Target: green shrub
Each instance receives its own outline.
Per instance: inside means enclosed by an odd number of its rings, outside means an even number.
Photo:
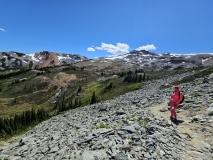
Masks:
[[[184,109],[187,110],[191,107],[188,105],[187,106],[186,105]]]
[[[146,128],[147,124],[148,124],[149,118],[144,118],[142,121],[141,118],[139,118],[138,121],[139,125],[145,128]]]
[[[99,127],[100,128],[110,128],[108,126],[102,123],[101,123]]]

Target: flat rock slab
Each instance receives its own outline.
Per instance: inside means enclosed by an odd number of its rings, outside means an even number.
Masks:
[[[122,130],[129,131],[127,132],[135,133],[136,131],[134,126],[125,126],[127,127],[123,127]]]
[[[93,133],[96,134],[105,134],[110,132],[114,130],[113,129],[101,128],[100,129],[94,130]]]

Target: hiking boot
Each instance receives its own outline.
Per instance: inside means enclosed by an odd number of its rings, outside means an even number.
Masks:
[[[178,124],[178,120],[175,118],[174,117],[173,122],[176,124]]]
[[[171,116],[170,115],[170,120],[173,121],[175,119]]]

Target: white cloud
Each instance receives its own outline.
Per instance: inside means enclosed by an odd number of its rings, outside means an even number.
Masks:
[[[0,31],[7,32],[2,28],[0,28]]]
[[[88,46],[87,51],[94,52],[96,50],[94,48],[90,47],[89,48]]]
[[[93,47],[95,46],[89,47],[88,46],[87,51],[93,52],[97,50],[103,50],[108,52],[112,54],[111,56],[116,55],[121,55],[127,53],[129,53],[130,47],[128,44],[122,43],[117,43],[116,45],[104,43],[101,43],[101,46],[99,46]],[[136,50],[146,50],[146,51],[150,50],[154,50],[157,48],[153,45],[155,44],[148,44],[144,46],[141,46],[135,49]]]
[[[102,47],[96,47],[97,50],[104,50],[110,53],[115,54],[124,54],[129,52],[129,45],[127,44],[121,43],[117,43],[117,44],[116,46],[111,44],[102,43],[101,46]]]
[[[102,47],[95,47],[95,49],[99,50],[103,50]]]
[[[147,50],[145,51],[151,50],[155,50],[156,48],[153,44],[149,44],[145,46],[141,46],[135,49],[135,50],[139,50],[137,51],[142,50]]]

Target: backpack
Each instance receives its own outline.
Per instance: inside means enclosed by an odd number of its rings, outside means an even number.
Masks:
[[[183,97],[179,104],[181,104],[183,102],[185,98],[183,93],[182,91]],[[178,94],[179,96],[180,98],[180,90]],[[173,93],[174,93],[174,92],[173,91]]]

